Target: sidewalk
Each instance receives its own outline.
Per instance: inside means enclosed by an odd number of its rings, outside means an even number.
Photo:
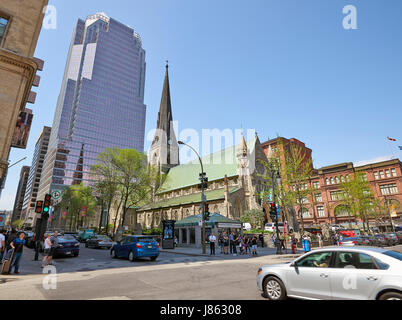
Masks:
[[[187,255],[192,256],[210,256],[210,250],[209,245],[206,248],[206,254],[202,254],[202,248],[192,247],[177,247],[174,249],[164,249],[160,248],[160,252],[175,254]],[[258,247],[257,249],[258,257],[272,255],[276,255],[276,248],[264,247]],[[243,255],[239,254],[235,256],[232,254],[225,255],[220,253],[220,249],[221,248],[217,247],[215,257],[230,258],[234,257],[238,258],[242,258],[242,257],[246,258],[255,257],[249,253]],[[291,249],[288,249],[286,255],[284,250],[282,256],[289,258],[298,257],[304,252],[301,250],[297,250],[295,255],[291,254]]]

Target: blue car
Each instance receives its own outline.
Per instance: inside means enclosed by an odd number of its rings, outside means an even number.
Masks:
[[[67,236],[69,235],[65,236],[59,236],[58,239],[58,245],[56,249],[55,247],[54,257],[70,255],[76,257],[79,255],[79,242],[72,236]]]
[[[150,257],[151,261],[155,261],[159,255],[159,243],[151,236],[132,235],[134,236],[126,236],[120,241],[114,244],[111,249],[111,254],[112,258],[128,258],[131,262],[138,258],[146,257]]]

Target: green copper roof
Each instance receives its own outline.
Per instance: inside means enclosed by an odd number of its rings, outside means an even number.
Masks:
[[[168,208],[176,206],[186,205],[190,204],[201,203],[201,193],[194,193],[196,194],[191,194],[178,197],[174,197],[169,199],[162,200],[158,202],[148,204],[140,208],[140,210],[147,210],[164,208]],[[224,190],[222,187],[221,189],[213,190],[205,192],[205,196],[207,197],[207,201],[210,201],[224,199]],[[235,192],[239,190],[239,187],[229,187],[229,193]]]
[[[201,219],[201,214],[197,214],[199,215],[193,215],[185,218],[175,223],[175,227],[195,226],[198,225],[202,218]],[[215,213],[211,215],[209,221],[206,221],[206,226],[212,226],[217,223],[242,223],[239,221],[230,219],[219,214]]]
[[[204,170],[209,181],[223,179],[226,174],[229,177],[238,176],[238,166],[236,153],[239,145],[235,145],[227,148],[215,153],[202,157],[201,159],[203,163]],[[194,161],[171,168],[167,175],[167,179],[158,193],[162,193],[199,184],[199,175],[201,172],[201,167],[198,159],[194,160]],[[250,154],[254,153],[256,138],[255,138],[246,142]]]

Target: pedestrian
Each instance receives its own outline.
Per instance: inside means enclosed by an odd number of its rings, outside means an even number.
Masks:
[[[209,236],[210,248],[210,255],[215,255],[215,248],[216,238],[214,234],[213,233]]]
[[[49,256],[48,263],[49,265],[53,264],[54,266],[53,258],[55,255],[56,248],[57,248],[59,243],[58,238],[58,232],[59,231],[55,230],[53,235],[50,239],[52,245],[51,248]]]
[[[250,245],[250,239],[248,235],[246,235],[244,240],[245,252],[247,254],[248,250],[251,254]]]
[[[19,274],[19,272],[20,260],[23,252],[23,248],[26,242],[24,238],[25,234],[24,232],[21,232],[18,237],[13,240],[10,244],[11,247],[14,251],[14,255],[12,263],[11,262],[10,272],[10,274],[13,267],[14,267],[14,272],[15,274]]]
[[[2,261],[4,253],[6,249],[5,237],[4,233],[5,235],[5,230],[2,229],[0,232],[0,262]]]
[[[223,239],[224,247],[224,254],[229,254],[228,250],[229,242],[229,238],[225,232]]]
[[[235,239],[234,242],[235,240],[236,253],[236,255],[238,250],[240,255],[241,251],[241,235],[239,234],[238,233],[236,237],[235,235]]]
[[[220,233],[218,239],[218,244],[220,248],[220,253],[223,254],[224,252],[223,253],[224,247],[223,237],[222,233]]]
[[[280,233],[279,236],[281,249],[284,250],[285,250],[284,241],[284,234],[282,233]]]
[[[50,264],[49,261],[51,262],[52,254],[52,248],[51,235],[49,234],[45,234],[44,247],[44,257],[42,261],[42,268],[46,267],[45,266],[45,262],[47,262],[47,264]]]
[[[174,246],[177,247],[178,245],[178,240],[176,236],[174,236]]]
[[[257,255],[257,239],[254,235],[251,241],[252,249],[252,253],[253,255]]]
[[[297,238],[293,235],[292,234],[291,242],[292,254],[295,254],[296,252],[297,242]]]
[[[5,238],[6,244],[6,249],[7,251],[11,249],[11,245],[10,247],[11,242],[15,240],[17,237],[17,232],[13,227],[10,232],[8,232]]]
[[[274,232],[272,235],[272,239],[273,247],[276,247],[276,238]]]
[[[230,232],[229,238],[230,254],[236,255],[236,251],[235,236],[233,231],[231,234]]]
[[[318,238],[319,246],[320,248],[323,247],[323,243],[322,236],[319,232],[317,236]]]
[[[303,249],[305,252],[306,253],[310,251],[310,247],[309,238],[306,233],[303,237],[302,243],[303,245]]]
[[[262,233],[259,235],[259,240],[261,243],[261,247],[264,247],[264,237]]]

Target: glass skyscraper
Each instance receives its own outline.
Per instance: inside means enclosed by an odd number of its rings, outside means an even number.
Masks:
[[[69,185],[82,183],[87,184],[90,179],[89,172],[91,166],[95,163],[97,155],[107,147],[132,148],[143,153],[144,143],[146,108],[144,104],[145,62],[145,53],[140,36],[131,28],[109,17],[102,12],[77,21],[69,50],[61,89],[57,104],[48,150],[45,161],[37,199],[43,199],[45,194],[54,190],[62,190]]]

